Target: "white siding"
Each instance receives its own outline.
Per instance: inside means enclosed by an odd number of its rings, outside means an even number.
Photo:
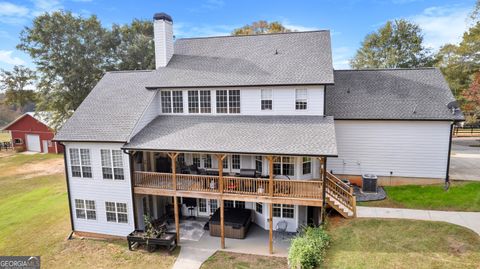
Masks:
[[[66,148],[68,173],[72,206],[74,226],[76,231],[88,232],[121,236],[125,236],[134,230],[134,225],[130,179],[129,159],[127,154],[123,154],[124,180],[107,180],[102,178],[102,173],[100,149],[111,149],[120,150],[122,143],[75,143],[65,143]],[[71,176],[69,148],[82,148],[90,150],[90,154],[93,178],[79,178]],[[122,223],[106,222],[105,201],[114,202],[127,203],[128,223]],[[77,219],[75,215],[75,199],[90,200],[95,200],[97,220]]]
[[[232,115],[323,115],[324,107],[324,86],[309,86],[289,87],[285,86],[273,87],[269,86],[260,88],[253,87],[239,88],[222,88],[219,90],[226,90],[231,89],[240,90],[241,105],[240,114],[229,114]],[[295,110],[295,89],[307,89],[307,110]],[[273,106],[272,110],[261,110],[261,89],[273,89]],[[212,115],[216,114],[216,90],[211,88],[211,105],[212,113],[203,114],[195,113],[191,115]],[[184,89],[183,94],[184,114],[188,114],[188,90]],[[159,107],[159,113],[161,113],[161,105],[160,98],[157,99]],[[172,115],[178,115],[181,113],[176,113]],[[226,114],[218,114],[221,115],[228,115]]]
[[[141,117],[135,126],[135,127],[130,137],[132,137],[140,131],[149,123],[159,115],[160,107],[160,100],[158,92],[157,92],[151,101],[148,106],[144,111]]]
[[[381,176],[389,176],[392,171],[392,176],[434,178],[445,178],[448,155],[450,122],[420,121],[369,121],[359,120],[355,121],[335,120],[335,127],[337,142],[338,158],[328,158],[327,167],[335,173],[341,174],[360,175],[366,173],[371,173]]]

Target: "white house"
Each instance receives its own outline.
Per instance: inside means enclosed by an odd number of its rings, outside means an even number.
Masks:
[[[170,16],[160,12],[154,18],[156,70],[107,72],[55,137],[65,145],[68,189],[73,231],[89,235],[125,236],[134,230],[143,228],[143,214],[158,218],[172,214],[178,231],[181,216],[209,216],[230,207],[251,209],[251,218],[255,224],[267,230],[275,229],[279,222],[287,223],[288,231],[295,231],[302,225],[317,221],[320,207],[331,206],[347,218],[355,216],[355,199],[349,187],[338,178],[348,178],[360,184],[359,176],[366,173],[375,173],[383,184],[399,184],[405,182],[440,182],[448,179],[448,166],[452,123],[463,117],[446,106],[455,99],[438,69],[348,70],[333,70],[329,31],[298,32],[263,35],[173,39],[173,22]]]

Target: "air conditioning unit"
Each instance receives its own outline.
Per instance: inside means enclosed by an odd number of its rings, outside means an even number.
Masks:
[[[362,191],[365,192],[376,193],[377,191],[377,185],[378,179],[376,175],[372,174],[363,174],[362,177]]]

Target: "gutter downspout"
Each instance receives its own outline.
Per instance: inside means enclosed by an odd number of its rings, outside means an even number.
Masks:
[[[453,131],[453,127],[454,123],[452,122],[450,126],[449,146],[448,151],[447,166],[445,180],[445,189],[447,192],[450,186],[450,180],[449,173],[450,167],[451,153],[452,141]]]
[[[66,178],[67,192],[69,206],[70,218],[71,228],[72,234],[75,230],[73,218],[72,203],[71,198],[71,194],[69,181],[68,170],[67,158],[66,156],[67,152],[68,151],[64,150],[63,155],[64,155],[64,159],[65,173]],[[66,149],[66,147],[63,143],[59,142],[57,142],[61,145]],[[69,237],[70,240],[71,236],[71,234]]]
[[[134,225],[134,229],[137,230],[138,228],[137,212],[135,199],[134,188],[134,175],[133,170],[134,168],[133,153],[130,151],[123,149],[123,151],[124,153],[129,155],[129,160],[130,176],[131,192],[132,200],[132,204]]]

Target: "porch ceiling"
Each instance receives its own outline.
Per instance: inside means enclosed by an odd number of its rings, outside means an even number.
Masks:
[[[138,150],[193,152],[231,153],[246,154],[264,154],[298,156],[337,156],[337,150],[333,117],[322,116],[191,116],[160,115],[135,136],[125,145],[123,149]]]

